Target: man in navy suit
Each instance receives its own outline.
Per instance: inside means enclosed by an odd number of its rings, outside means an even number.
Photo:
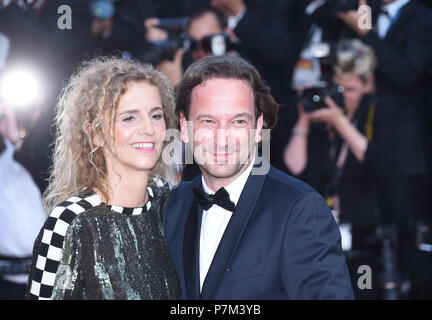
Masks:
[[[309,186],[270,166],[256,151],[265,131],[276,124],[277,105],[255,68],[239,57],[218,56],[201,59],[191,65],[185,73],[177,93],[177,111],[180,117],[181,139],[191,147],[202,174],[189,182],[183,183],[174,189],[164,212],[164,226],[171,257],[179,277],[184,299],[353,299],[353,294],[345,258],[342,252],[340,234],[331,212],[324,199]]]

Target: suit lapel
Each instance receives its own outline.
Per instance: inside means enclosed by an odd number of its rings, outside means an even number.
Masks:
[[[221,280],[224,273],[229,265],[239,243],[245,228],[254,209],[262,189],[265,178],[265,175],[250,175],[245,185],[235,210],[229,222],[220,242],[204,282],[201,295],[201,299],[212,299]]]
[[[400,14],[396,21],[391,25],[385,37],[384,38],[387,42],[391,43],[394,37],[400,33],[402,29],[404,28],[400,26],[405,26],[406,24],[406,20],[410,18],[412,9],[413,9],[412,2],[413,1],[410,1],[404,6],[400,9]]]
[[[196,201],[194,196],[193,198],[185,227],[183,250],[184,264],[184,275],[187,295],[187,299],[199,299],[200,292],[199,269],[199,254],[200,232],[201,227],[202,209]],[[192,187],[201,187],[201,175],[195,179]]]

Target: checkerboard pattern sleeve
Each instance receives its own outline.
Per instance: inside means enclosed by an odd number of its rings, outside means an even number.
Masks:
[[[74,196],[63,202],[59,206],[55,207],[47,219],[35,243],[33,263],[30,271],[29,286],[29,299],[47,300],[51,299],[52,294],[58,268],[63,252],[64,239],[68,228],[76,216],[89,209],[100,204],[100,199],[96,194],[85,198]]]

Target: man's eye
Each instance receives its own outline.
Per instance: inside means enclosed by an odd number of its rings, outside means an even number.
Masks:
[[[163,117],[163,114],[156,114],[152,116],[154,118],[152,119],[158,120],[163,119],[164,115]]]
[[[214,121],[209,119],[205,119],[201,121],[203,124],[213,124],[214,122]]]
[[[246,123],[246,121],[244,120],[238,119],[240,120],[236,120],[233,122],[237,125],[245,125]]]

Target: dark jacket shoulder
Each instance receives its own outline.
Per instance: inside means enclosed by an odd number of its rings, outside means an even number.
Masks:
[[[275,184],[275,187],[280,188],[283,190],[287,190],[295,192],[300,194],[312,192],[316,192],[317,191],[304,182],[277,169],[271,166],[270,170],[266,177],[266,182]]]

